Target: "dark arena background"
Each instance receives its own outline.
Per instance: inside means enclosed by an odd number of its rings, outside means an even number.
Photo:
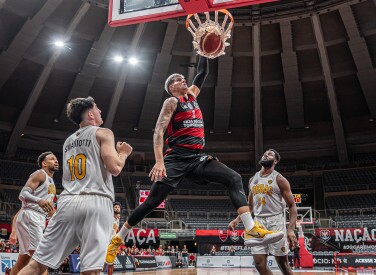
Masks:
[[[240,174],[247,195],[249,179],[261,168],[258,163],[264,151],[272,147],[281,154],[282,160],[275,168],[289,180],[298,208],[297,234],[300,245],[300,266],[289,257],[294,273],[319,274],[349,273],[375,274],[376,262],[376,0],[283,0],[228,9],[236,20],[225,56],[210,60],[210,72],[198,98],[205,124],[206,151]],[[30,174],[37,170],[36,158],[44,151],[53,151],[62,167],[62,147],[65,139],[78,128],[65,118],[66,105],[71,98],[92,96],[102,111],[103,126],[113,130],[116,140],[127,141],[134,149],[120,175],[114,178],[116,200],[122,204],[121,225],[137,206],[148,196],[152,183],[148,175],[155,162],[153,150],[153,133],[162,104],[168,95],[164,90],[165,79],[174,72],[184,74],[190,86],[196,73],[197,55],[193,48],[192,37],[185,25],[185,17],[166,18],[162,20],[114,27],[108,25],[109,0],[0,0],[0,246],[1,274],[6,274],[18,258],[18,246],[8,243],[13,216],[22,207],[18,197]],[[228,223],[237,216],[224,186],[214,183],[199,185],[185,179],[168,197],[161,206],[151,213],[127,236],[115,262],[115,274],[257,274],[250,249],[243,244],[243,226],[234,231],[227,230]],[[50,273],[79,273],[79,246],[59,269]],[[146,8],[178,2],[173,0],[166,1],[138,0],[127,3],[148,13]],[[62,190],[62,168],[54,176],[58,195]],[[269,256],[267,265],[277,274],[281,274],[273,256]],[[187,263],[182,257],[181,250],[185,244],[189,253]],[[126,9],[126,1],[121,1],[122,9]]]

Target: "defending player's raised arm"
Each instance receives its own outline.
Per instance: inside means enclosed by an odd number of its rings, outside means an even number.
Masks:
[[[115,143],[114,136],[113,132],[109,129],[101,128],[97,130],[96,136],[99,143],[101,147],[100,151],[102,159],[106,167],[111,174],[115,176],[119,175],[125,164],[126,159],[131,153],[133,149],[130,145],[125,142],[117,142],[115,151]]]
[[[164,142],[163,141],[164,133],[168,126],[175,111],[176,111],[178,101],[176,97],[171,97],[166,99],[163,105],[157,121],[156,126],[154,131],[153,140],[154,151],[156,163],[152,169],[149,175],[152,181],[156,181],[158,179],[162,177],[167,177],[163,159],[163,146]]]
[[[196,97],[199,95],[200,91],[201,90],[206,78],[209,73],[209,63],[208,58],[201,56],[200,56],[197,69],[197,73],[193,81],[192,86],[189,87],[189,92],[195,96]]]
[[[297,219],[297,210],[294,198],[291,189],[290,184],[287,179],[282,176],[283,175],[278,175],[277,179],[277,183],[281,192],[281,194],[285,201],[289,209],[289,220],[288,233],[287,231],[288,236],[288,240],[292,249],[296,246],[297,242],[296,237],[294,231]]]

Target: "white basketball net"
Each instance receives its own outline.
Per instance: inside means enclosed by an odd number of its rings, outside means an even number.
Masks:
[[[215,19],[213,22],[210,18],[209,12],[205,12],[206,19],[203,23],[197,14],[187,16],[186,25],[187,29],[189,30],[193,37],[193,45],[198,54],[212,59],[225,54],[225,48],[231,44],[226,42],[231,36],[231,30],[234,24],[233,16],[226,10],[215,11]],[[219,50],[214,53],[206,53],[201,47],[201,41],[207,33],[213,33],[219,36],[221,40],[221,46]],[[221,25],[218,21],[218,12],[226,14]],[[192,22],[191,17],[194,16],[196,23]]]

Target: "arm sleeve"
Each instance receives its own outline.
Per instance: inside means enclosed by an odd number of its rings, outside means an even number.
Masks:
[[[196,86],[201,90],[202,87],[207,76],[209,72],[209,63],[208,58],[201,56],[200,56],[197,69],[197,73],[194,79],[192,84]]]
[[[29,187],[25,186],[21,191],[19,197],[19,198],[22,202],[29,203],[37,203],[42,199],[38,197],[37,197],[32,194],[33,192],[33,190]]]

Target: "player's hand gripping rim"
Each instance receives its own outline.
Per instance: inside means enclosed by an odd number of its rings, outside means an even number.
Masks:
[[[167,177],[166,170],[163,160],[162,162],[158,162],[158,160],[152,169],[149,174],[149,176],[151,179],[151,181],[156,182],[161,180],[166,177]]]

